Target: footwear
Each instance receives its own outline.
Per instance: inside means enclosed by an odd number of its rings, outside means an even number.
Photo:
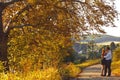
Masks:
[[[103,76],[103,74],[100,75]]]
[[[107,75],[102,75],[105,76]]]
[[[107,75],[107,77],[110,77],[110,75]]]

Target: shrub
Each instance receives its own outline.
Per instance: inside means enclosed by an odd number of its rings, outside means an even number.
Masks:
[[[120,66],[120,61],[114,62],[113,60],[112,67],[112,73],[115,75],[120,76],[120,69],[117,67]]]
[[[72,63],[67,63],[69,64],[64,64],[63,69],[62,75],[63,73],[65,76],[66,77],[76,77],[78,74],[79,73],[82,71],[76,66]]]
[[[120,57],[119,59],[120,53],[120,47],[118,48],[116,48],[113,53],[113,57],[112,68],[112,73],[118,76],[120,76],[120,69],[118,68],[120,65]]]
[[[118,48],[116,48],[113,53],[113,61],[119,61],[120,60],[119,55],[120,57],[120,47]]]
[[[88,54],[88,59],[95,59],[100,58],[100,54],[96,52],[91,52],[89,53]]]

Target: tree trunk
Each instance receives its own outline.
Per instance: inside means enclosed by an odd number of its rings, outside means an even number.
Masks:
[[[0,59],[3,63],[4,68],[5,72],[9,70],[8,59],[8,54],[7,50],[8,46],[7,47],[8,38],[8,34],[4,33],[1,33],[0,31],[1,36],[0,34]]]
[[[8,57],[7,47],[8,49],[7,45],[8,39],[8,33],[4,33],[3,31],[3,27],[2,16],[2,12],[4,8],[0,2],[0,61],[4,62],[3,63],[4,69],[5,72],[9,70],[8,60],[7,55]]]

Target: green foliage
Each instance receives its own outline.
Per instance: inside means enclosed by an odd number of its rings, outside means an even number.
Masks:
[[[88,59],[87,58],[86,56],[80,56],[80,63],[84,62]]]
[[[76,58],[74,62],[75,64],[79,64],[86,61],[87,59],[87,58],[86,54],[80,54],[76,55]]]
[[[88,59],[95,59],[100,58],[101,54],[97,52],[91,52],[89,53],[88,54]]]

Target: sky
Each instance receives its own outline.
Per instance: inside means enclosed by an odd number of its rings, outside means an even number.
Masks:
[[[113,27],[115,28],[112,27],[102,28],[105,29],[107,35],[112,35],[113,36],[120,37],[120,15],[119,16],[119,20],[114,22],[116,23],[114,24],[118,27]],[[116,10],[120,13],[120,0],[116,0],[115,7],[116,5]]]

